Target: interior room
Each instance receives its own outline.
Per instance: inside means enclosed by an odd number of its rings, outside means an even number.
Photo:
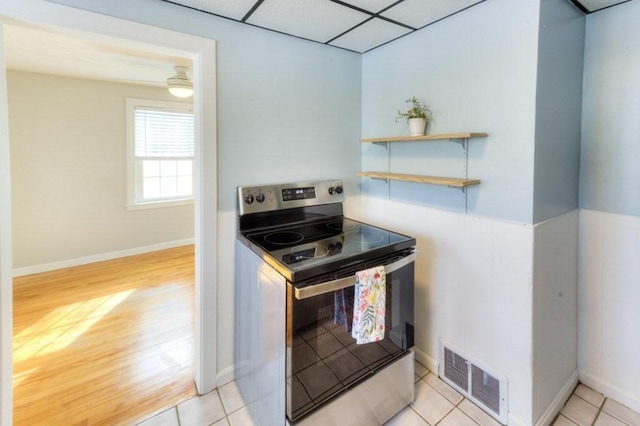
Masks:
[[[236,2],[139,0],[133,6],[125,0],[30,0],[0,7],[4,43],[12,26],[60,29],[173,47],[175,56],[191,60],[196,122],[196,176],[194,205],[163,210],[161,218],[144,221],[153,229],[130,244],[110,231],[87,239],[94,246],[76,252],[71,244],[12,243],[30,219],[0,210],[1,336],[0,400],[3,424],[11,424],[11,289],[13,277],[40,270],[46,265],[151,247],[149,251],[178,240],[195,244],[195,319],[194,380],[199,396],[191,404],[221,408],[220,425],[241,424],[225,407],[224,391],[238,380],[242,366],[236,364],[237,284],[240,205],[237,187],[256,187],[289,182],[341,181],[345,216],[415,238],[414,344],[416,400],[390,424],[486,424],[464,406],[482,406],[464,395],[437,419],[417,407],[430,392],[446,400],[450,389],[440,380],[446,347],[504,380],[502,421],[495,414],[485,421],[513,425],[640,424],[640,367],[637,363],[640,291],[637,285],[640,221],[640,148],[636,141],[640,60],[640,1],[496,0],[443,2],[393,1],[273,0]],[[82,86],[85,81],[9,69],[4,71],[9,101],[0,99],[10,118],[13,99],[25,97],[24,112],[45,114],[46,103],[29,104],[25,94],[40,95],[39,84]],[[395,143],[410,133],[407,122],[396,118],[413,96],[427,104],[432,116],[424,138]],[[1,158],[0,205],[16,208],[22,203],[20,187],[11,187],[13,177],[34,178]],[[12,120],[0,117],[1,152],[36,160],[24,144],[14,149]],[[63,227],[39,222],[38,233],[72,241],[83,224],[76,219]],[[91,203],[98,218],[116,219],[102,204],[107,197],[96,191],[93,200],[66,192],[64,196],[85,210]],[[53,151],[36,167],[49,167],[52,175],[68,174],[70,157]],[[105,165],[81,172],[95,188],[115,170]],[[121,207],[126,210],[125,170],[119,166]],[[110,144],[97,138],[83,148],[94,153]],[[416,181],[415,176],[449,176],[454,181]],[[47,132],[45,125],[26,125],[16,131]],[[145,97],[152,89],[168,100],[165,88],[139,87]],[[586,420],[575,411],[583,406],[594,414]],[[166,413],[179,419],[180,407]]]

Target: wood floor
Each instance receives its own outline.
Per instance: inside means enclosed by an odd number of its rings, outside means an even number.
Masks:
[[[193,379],[194,291],[194,258],[193,245],[17,278],[14,284],[14,425],[107,425],[134,424],[196,395]]]

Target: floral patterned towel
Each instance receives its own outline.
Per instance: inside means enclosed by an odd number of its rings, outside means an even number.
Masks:
[[[362,344],[380,341],[384,339],[385,325],[386,276],[384,266],[379,266],[356,273],[356,279],[353,315],[352,337],[355,339],[357,344]]]

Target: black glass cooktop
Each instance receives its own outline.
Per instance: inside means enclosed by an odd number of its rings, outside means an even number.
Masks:
[[[415,246],[415,239],[407,236],[343,217],[340,217],[255,232],[247,232],[242,235],[260,248],[271,262],[290,280],[297,280],[333,270]]]

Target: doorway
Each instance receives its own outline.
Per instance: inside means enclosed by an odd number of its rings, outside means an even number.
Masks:
[[[215,41],[187,35],[79,10],[46,2],[37,2],[27,1],[3,6],[0,10],[0,19],[6,24],[40,27],[79,37],[99,38],[114,43],[141,46],[152,51],[168,51],[190,57],[194,64],[193,78],[196,89],[194,97],[194,110],[196,121],[195,186],[195,286],[196,325],[194,358],[195,382],[199,393],[206,393],[216,387],[216,370],[205,366],[216,366],[216,226],[217,207],[216,198],[216,124],[214,119],[202,120],[203,116],[216,117],[215,84]],[[1,337],[3,361],[0,377],[2,389],[1,395],[2,423],[11,424],[11,365],[5,357],[11,345],[11,336],[4,328]],[[0,284],[0,295],[3,300],[11,299],[11,281],[4,272]],[[0,316],[6,325],[6,319],[12,316],[11,308],[4,304],[0,308]],[[9,191],[2,191],[0,203],[9,207],[11,202]],[[2,232],[0,236],[3,247],[10,247],[10,233]],[[0,252],[3,265],[11,264],[11,254],[4,250]],[[3,149],[8,147],[8,140],[0,140]]]

